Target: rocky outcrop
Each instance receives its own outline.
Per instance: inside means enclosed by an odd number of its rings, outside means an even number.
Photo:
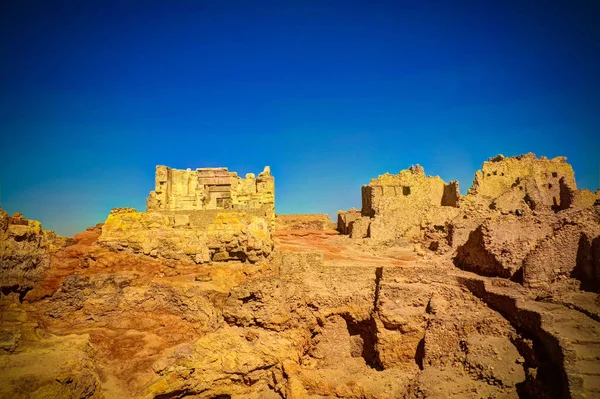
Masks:
[[[113,210],[102,227],[102,234],[98,240],[99,244],[116,251],[127,251],[161,259],[176,260],[186,260],[197,264],[233,260],[257,262],[268,257],[272,253],[273,244],[268,220],[260,213],[209,210],[201,211],[169,212],[138,212],[131,208],[119,208]]]
[[[89,336],[83,335],[70,335],[62,337],[47,337],[27,342],[17,352],[7,356],[0,355],[0,370],[2,384],[0,384],[0,397],[21,399],[32,398],[100,399],[106,396],[102,393],[100,379],[95,369],[92,357],[92,349],[89,342]]]
[[[18,212],[10,218],[4,210],[0,209],[0,286],[2,290],[19,292],[23,295],[35,286],[49,266],[51,253],[61,246],[65,244],[67,240],[58,236],[52,231],[43,230],[40,222],[26,219]]]

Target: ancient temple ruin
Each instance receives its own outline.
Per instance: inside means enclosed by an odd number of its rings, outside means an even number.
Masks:
[[[265,206],[274,207],[274,179],[270,172],[270,167],[266,166],[257,178],[253,173],[248,173],[245,178],[240,178],[236,172],[231,172],[226,168],[203,168],[182,170],[161,166],[156,166],[155,190],[151,192],[147,200],[147,211],[211,210],[220,209],[243,210],[259,209]]]
[[[255,263],[268,258],[274,248],[271,233],[275,221],[274,198],[274,179],[268,166],[257,176],[249,172],[244,179],[225,168],[205,168],[180,170],[162,166],[156,166],[155,190],[147,197],[147,212],[139,212],[131,208],[118,208],[112,210],[102,228],[102,234],[97,242],[113,250],[138,253],[157,258],[176,260],[184,259],[196,263],[237,260]]]

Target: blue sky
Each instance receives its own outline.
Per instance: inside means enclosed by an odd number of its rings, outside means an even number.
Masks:
[[[595,189],[600,185],[600,7],[596,1],[417,1],[371,2],[275,1],[271,2],[203,1],[46,1],[6,0],[0,6],[0,167],[1,205],[11,213],[18,211],[67,236],[105,219],[112,207],[132,206],[143,211],[147,194],[153,187],[155,165],[163,164],[178,168],[224,166],[242,174],[261,171],[268,164],[276,178],[276,210],[280,213],[330,213],[360,205],[360,186],[381,173],[395,173],[417,162],[430,174],[460,181],[462,192],[470,186],[475,172],[488,157],[530,152],[551,157],[565,154],[573,166],[579,187]]]

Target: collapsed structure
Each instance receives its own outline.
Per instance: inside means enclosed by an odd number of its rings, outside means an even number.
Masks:
[[[241,179],[236,172],[229,172],[227,168],[206,168],[179,170],[163,166],[157,166],[155,188],[147,197],[147,212],[139,212],[131,208],[118,208],[113,210],[104,224],[99,243],[114,250],[125,250],[165,259],[185,259],[198,263],[232,260],[256,262],[269,256],[273,247],[271,232],[274,222],[274,179],[268,166],[256,177],[251,172]]]
[[[458,183],[454,181],[447,184],[439,177],[427,176],[421,166],[417,165],[402,171],[398,175],[384,174],[373,180],[368,184],[362,187],[362,209],[360,215],[354,210],[339,213],[338,224],[342,231],[348,232],[353,238],[371,237],[377,240],[392,240],[399,237],[418,237],[422,224],[438,224],[457,214],[456,208],[460,195],[458,189]]]
[[[401,238],[429,242],[429,248],[435,251],[455,250],[454,262],[459,267],[487,275],[510,278],[532,287],[542,288],[571,277],[579,279],[588,286],[598,287],[600,283],[600,220],[597,213],[592,211],[594,204],[600,203],[600,193],[577,189],[573,170],[564,157],[550,159],[529,154],[512,157],[496,156],[483,163],[482,169],[477,171],[472,186],[465,195],[461,197],[456,180],[447,184],[437,176],[426,176],[421,166],[412,166],[396,175],[384,174],[362,187],[362,209],[338,212],[338,230],[355,238],[370,238],[377,241],[389,241]]]

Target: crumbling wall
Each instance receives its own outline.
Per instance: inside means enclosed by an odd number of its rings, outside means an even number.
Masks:
[[[458,207],[459,200],[461,196],[460,194],[458,180],[453,180],[448,184],[444,186],[444,190],[442,198],[441,205],[444,206]]]
[[[470,233],[466,242],[458,248],[454,263],[461,268],[479,273],[484,275],[511,278],[521,269],[525,258],[536,246],[539,240],[551,234],[553,230],[549,223],[541,223],[536,217],[529,216],[500,215],[494,218],[487,220]]]
[[[600,241],[600,213],[589,210],[578,209],[565,212],[558,216],[551,226],[552,232],[538,242],[535,248],[523,261],[523,284],[529,288],[550,290],[551,286],[572,279],[580,280],[581,289],[598,292],[600,288],[600,257],[597,248]]]
[[[342,234],[346,234],[346,235],[350,234],[353,222],[361,217],[361,211],[354,208],[349,209],[351,210],[345,211],[339,210],[338,213],[337,226],[337,230]]]
[[[362,187],[362,218],[353,220],[352,224],[356,225],[360,220],[360,232],[351,236],[363,237],[363,233],[368,232],[368,236],[377,240],[392,240],[399,237],[422,237],[424,226],[429,225],[444,225],[447,220],[456,215],[460,196],[457,182],[445,183],[439,176],[427,176],[421,166],[417,165],[402,171],[398,175],[384,174],[373,180],[367,185]],[[363,225],[368,222],[367,229]],[[346,231],[352,230],[346,227]]]
[[[274,179],[268,166],[256,177],[253,173],[248,173],[245,178],[239,177],[236,172],[231,172],[226,168],[205,168],[181,170],[170,168],[166,166],[156,166],[155,190],[151,192],[147,200],[147,211],[209,210],[220,209],[245,210],[254,209],[274,209]]]
[[[570,185],[564,178],[559,179],[560,191],[560,209],[562,210],[572,208],[591,208],[595,204],[600,203],[600,189],[596,190],[596,192],[591,192],[590,190],[582,189],[579,190]]]
[[[269,220],[258,212],[247,211],[219,210],[157,212],[139,212],[131,208],[118,208],[112,210],[102,228],[102,234],[98,240],[99,244],[116,251],[128,251],[161,259],[182,260],[198,263],[233,260],[257,262],[268,257],[273,249]]]
[[[544,157],[537,158],[533,153],[513,157],[496,156],[483,163],[482,169],[477,171],[472,186],[464,199],[485,208],[502,211],[511,211],[529,209],[538,211],[549,210],[557,211],[560,207],[561,195],[561,181],[576,191],[576,186],[573,169],[564,156],[551,159]]]

